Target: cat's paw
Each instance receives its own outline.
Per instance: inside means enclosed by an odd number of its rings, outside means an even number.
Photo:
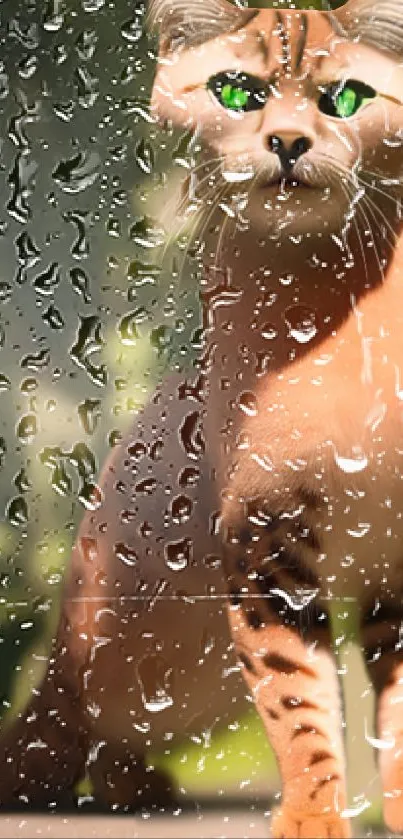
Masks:
[[[342,818],[336,813],[322,814],[318,814],[295,810],[285,806],[280,808],[274,812],[271,823],[271,835],[272,839],[329,839],[348,839],[352,836],[351,827],[349,820]]]

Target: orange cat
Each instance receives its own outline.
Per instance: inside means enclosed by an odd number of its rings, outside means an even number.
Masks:
[[[207,347],[188,378],[175,373],[163,384],[106,465],[101,478],[104,501],[81,525],[64,600],[62,617],[48,672],[29,707],[5,738],[0,779],[0,802],[56,800],[88,769],[98,794],[114,805],[161,801],[170,782],[145,768],[146,749],[164,746],[240,714],[245,700],[242,672],[277,756],[283,783],[282,803],[272,820],[274,837],[349,837],[339,691],[327,610],[332,598],[353,597],[360,606],[363,649],[376,692],[378,736],[392,745],[380,755],[385,820],[391,829],[403,831],[403,664],[400,635],[403,581],[403,390],[403,244],[401,217],[403,158],[403,0],[351,0],[336,13],[240,9],[222,0],[154,0],[149,11],[160,36],[160,52],[151,102],[159,119],[196,132],[203,149],[201,165],[191,173],[189,202],[207,208],[199,249],[205,266],[201,290]],[[232,647],[225,617],[226,592]]]

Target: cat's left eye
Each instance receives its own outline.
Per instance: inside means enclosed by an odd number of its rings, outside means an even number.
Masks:
[[[241,73],[234,71],[229,71],[216,74],[208,79],[206,87],[210,90],[222,107],[232,112],[241,113],[249,111],[262,109],[266,103],[267,97],[267,89],[261,79],[246,73]]]
[[[323,91],[318,104],[320,110],[324,113],[329,116],[345,119],[355,115],[362,106],[377,96],[377,91],[368,85],[356,80],[351,79],[343,83],[337,83],[330,85]]]

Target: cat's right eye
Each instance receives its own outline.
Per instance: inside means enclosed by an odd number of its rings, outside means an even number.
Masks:
[[[319,109],[328,116],[344,119],[354,116],[362,106],[376,97],[377,93],[372,87],[354,79],[349,79],[344,84],[336,83],[328,86],[323,92],[319,101]]]
[[[209,91],[215,96],[221,106],[230,111],[237,113],[241,113],[249,111],[262,109],[265,105],[267,100],[267,88],[262,80],[249,74],[232,71],[227,71],[216,74],[209,79],[206,86]]]

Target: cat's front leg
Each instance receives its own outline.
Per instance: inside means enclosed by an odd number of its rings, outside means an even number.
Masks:
[[[379,765],[382,782],[384,799],[383,806],[385,822],[392,831],[401,834],[403,829],[403,657],[401,632],[403,613],[401,593],[398,588],[396,596],[381,601],[378,596],[364,614],[362,625],[362,639],[368,671],[374,686],[377,708],[376,719],[379,744]]]
[[[268,537],[255,544],[243,528],[238,538],[230,528],[226,546],[224,564],[229,590],[229,621],[236,649],[243,673],[276,754],[282,779],[282,804],[274,814],[271,828],[272,836],[293,839],[297,837],[349,837],[351,833],[349,821],[342,815],[346,805],[345,764],[341,731],[341,708],[336,666],[330,647],[331,642],[327,615],[323,608],[306,593],[310,590],[302,584],[303,570],[296,555],[293,559]]]

